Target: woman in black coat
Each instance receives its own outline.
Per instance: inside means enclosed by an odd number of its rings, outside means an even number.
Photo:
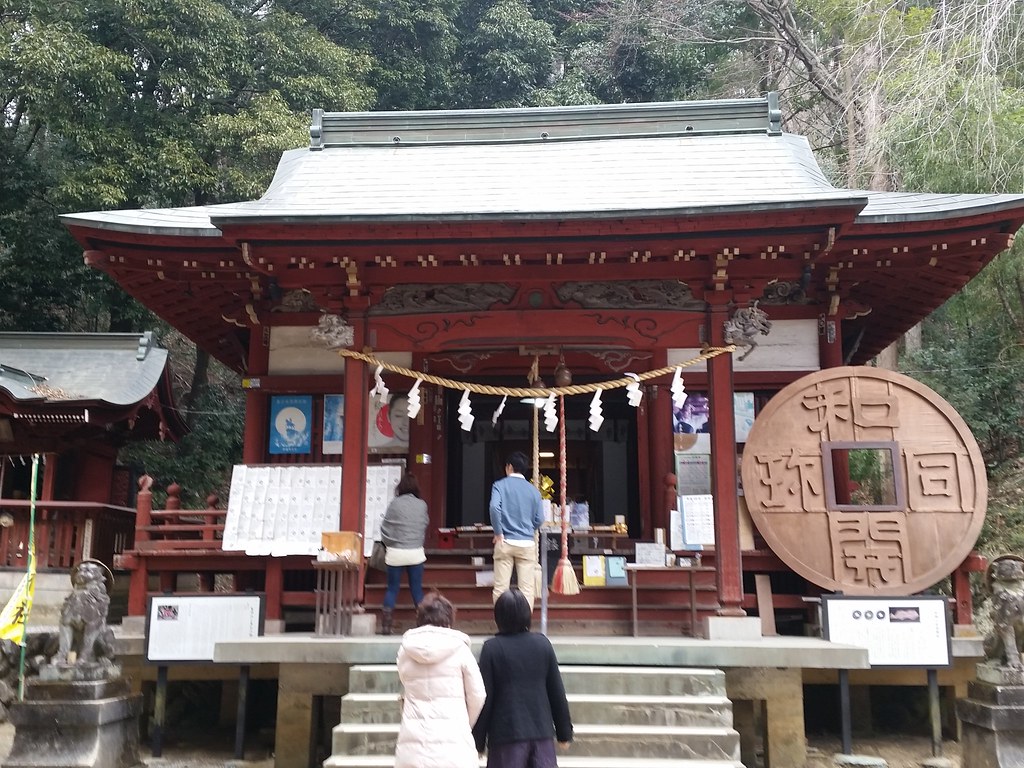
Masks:
[[[546,636],[530,632],[532,613],[529,603],[521,591],[514,588],[503,593],[495,603],[494,612],[498,634],[484,643],[479,661],[487,696],[485,704],[473,730],[478,752],[488,751],[487,768],[554,768],[556,764],[555,739],[565,748],[573,738],[573,728],[565,691],[554,651]]]

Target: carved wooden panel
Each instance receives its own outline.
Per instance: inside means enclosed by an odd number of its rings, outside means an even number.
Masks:
[[[966,423],[939,395],[915,380],[890,371],[867,367],[840,367],[807,375],[780,391],[757,417],[743,453],[742,476],[745,498],[755,525],[774,552],[797,573],[825,589],[853,594],[905,595],[926,589],[953,571],[973,548],[983,523],[987,501],[987,483],[982,455]],[[855,474],[851,466],[855,456],[873,462],[872,451],[878,451],[882,460],[891,455],[894,465],[879,483],[884,498],[866,498],[867,474]]]

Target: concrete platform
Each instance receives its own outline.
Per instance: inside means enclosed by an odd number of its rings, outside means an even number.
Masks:
[[[869,669],[866,649],[813,638],[783,636],[765,637],[755,640],[708,640],[679,637],[630,637],[550,636],[560,664],[595,665],[625,665],[726,668]],[[275,663],[280,664],[393,664],[396,659],[402,637],[320,637],[312,635],[291,633],[244,640],[216,643],[214,660],[218,663],[247,664]],[[474,652],[478,654],[483,643],[489,636],[472,637]]]

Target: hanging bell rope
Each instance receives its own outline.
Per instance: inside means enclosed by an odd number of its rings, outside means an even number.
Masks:
[[[551,591],[556,594],[569,595],[579,594],[581,590],[575,571],[569,559],[568,548],[569,513],[567,503],[567,449],[564,402],[564,396],[560,396],[559,401],[559,419],[560,425],[559,442],[561,544],[560,558],[552,578]]]
[[[541,489],[539,465],[539,410],[534,403],[532,411],[532,446],[533,450],[532,461],[532,481],[535,487]],[[527,379],[528,383],[532,386],[540,383],[539,366],[539,356],[535,355]]]

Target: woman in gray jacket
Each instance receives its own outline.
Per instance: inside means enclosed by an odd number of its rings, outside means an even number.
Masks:
[[[397,598],[403,570],[406,574],[414,606],[418,606],[423,598],[422,578],[425,560],[424,542],[428,521],[427,504],[421,499],[418,482],[413,474],[407,472],[397,486],[395,498],[390,502],[381,524],[381,539],[386,548],[387,588],[383,602],[381,634],[390,635],[393,630],[393,611]]]

